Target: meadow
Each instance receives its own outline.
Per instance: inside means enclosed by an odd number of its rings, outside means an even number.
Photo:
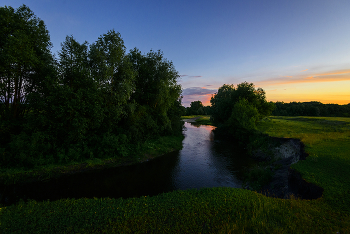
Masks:
[[[212,125],[212,122],[210,120],[210,115],[192,115],[188,116],[182,116],[181,119],[187,119],[196,118],[195,121],[197,123],[203,125]]]
[[[103,198],[87,199],[66,199],[52,202],[48,201],[42,202],[21,202],[15,205],[0,208],[0,233],[7,233],[350,233],[350,227],[350,162],[350,118],[328,117],[268,117],[258,125],[259,130],[272,136],[280,137],[297,138],[301,139],[309,156],[304,160],[292,165],[293,168],[300,172],[305,180],[316,184],[324,188],[324,193],[321,198],[314,200],[302,200],[293,198],[286,200],[264,196],[254,191],[232,188],[206,188],[198,190],[175,191],[152,197],[144,197],[124,199]]]

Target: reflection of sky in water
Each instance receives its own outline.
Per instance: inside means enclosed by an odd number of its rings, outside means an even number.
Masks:
[[[241,187],[241,183],[237,178],[237,172],[252,163],[241,148],[237,147],[233,142],[226,142],[214,141],[214,135],[212,131],[214,127],[202,125],[200,127],[185,123],[185,138],[183,142],[183,150],[170,153],[152,160],[134,165],[72,175],[49,181],[29,184],[22,186],[17,185],[4,188],[0,188],[0,203],[9,204],[14,202],[20,198],[24,199],[32,199],[40,201],[50,199],[51,201],[63,198],[100,197],[122,198],[144,196],[148,195],[152,196],[161,193],[180,189],[181,190],[192,188],[215,187]]]
[[[227,168],[229,161],[226,157],[215,157],[215,152],[212,152],[213,148],[213,135],[212,131],[214,128],[213,126],[201,125],[199,128],[188,123],[184,123],[188,131],[185,131],[186,137],[183,142],[184,147],[179,154],[180,159],[173,175],[174,185],[179,189],[197,188],[206,187],[218,187],[222,186],[231,187],[241,187],[240,181],[235,178]]]

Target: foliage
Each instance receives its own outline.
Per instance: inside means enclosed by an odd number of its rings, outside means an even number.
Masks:
[[[187,115],[204,115],[204,111],[203,107],[204,107],[201,101],[193,101],[192,103],[191,101],[190,107],[189,107]]]
[[[87,198],[40,202],[32,201],[26,203],[22,202],[0,209],[0,231],[4,233],[21,233],[25,232],[42,233],[62,232],[77,233],[198,233],[326,233],[350,233],[350,213],[349,180],[350,176],[348,168],[350,161],[348,154],[350,150],[349,137],[350,118],[292,117],[271,117],[271,121],[263,121],[258,124],[258,129],[273,136],[300,138],[306,145],[306,149],[309,155],[306,159],[291,166],[300,172],[305,180],[316,184],[324,188],[324,193],[322,197],[315,200],[281,199],[269,197],[248,190],[226,187],[195,189],[166,193],[151,197],[147,196],[143,197],[124,199],[102,198],[87,199]],[[254,171],[251,176],[260,180],[264,179],[256,176]],[[262,170],[257,167],[256,171]]]
[[[5,233],[88,233],[233,233],[348,233],[350,226],[350,218],[348,214],[341,214],[324,205],[321,200],[312,201],[308,200],[284,199],[270,198],[254,192],[242,189],[221,187],[219,188],[204,188],[199,190],[193,189],[182,191],[176,191],[162,194],[153,197],[145,196],[137,198],[124,199],[100,198],[89,199],[85,198],[79,199],[67,199],[51,202],[39,202],[33,201],[26,203],[22,202],[17,205],[1,208],[0,213],[1,231]]]
[[[165,59],[161,51],[151,51],[145,55],[142,55],[140,51],[136,48],[131,50],[128,56],[136,73],[135,85],[134,92],[132,93],[130,105],[134,105],[135,111],[130,115],[130,120],[127,124],[132,125],[138,121],[137,125],[147,125],[145,130],[141,135],[145,137],[149,137],[153,135],[164,134],[170,134],[173,130],[177,131],[181,131],[182,127],[176,124],[180,120],[181,112],[180,110],[181,102],[180,96],[181,92],[181,86],[177,84],[177,80],[179,77],[178,73],[175,69],[173,64]]]
[[[255,165],[251,168],[245,173],[244,177],[245,182],[248,182],[252,190],[258,191],[262,189],[262,187],[266,185],[270,182],[273,175],[273,173],[268,166],[263,165],[263,163],[260,163]]]
[[[289,102],[291,103],[277,102],[275,103],[276,107],[272,114],[276,116],[312,116],[337,117],[335,116],[342,117],[350,117],[350,104],[345,105],[331,104],[323,104],[320,102],[313,101],[311,102]]]
[[[270,115],[274,107],[274,104],[266,101],[265,92],[262,88],[255,89],[254,84],[252,83],[243,82],[243,83],[237,85],[237,89],[232,85],[226,85],[225,83],[211,99],[212,108],[211,109],[212,114],[211,117],[212,122],[219,127],[217,131],[222,132],[222,130],[234,137],[244,140],[256,129],[256,123],[266,116]]]
[[[146,141],[160,136],[181,135],[182,125],[180,118],[183,111],[181,107],[181,87],[177,82],[179,76],[172,63],[165,59],[161,51],[151,51],[144,56],[136,47],[128,55],[120,34],[112,30],[102,35],[90,46],[88,42],[80,43],[72,36],[67,36],[55,61],[51,54],[49,36],[43,21],[37,18],[29,8],[24,5],[16,10],[10,7],[0,7],[1,16],[0,25],[2,32],[0,46],[0,102],[0,147],[1,151],[0,166],[7,168],[24,168],[29,169],[49,164],[65,164],[73,162],[81,162],[95,158],[127,158],[128,146],[136,147]]]
[[[32,11],[24,5],[15,10],[11,7],[0,7],[0,27],[1,31],[0,38],[0,135],[0,143],[9,143],[11,140],[11,134],[17,134],[21,132],[25,114],[30,112],[33,108],[33,103],[29,99],[36,97],[40,97],[44,86],[52,72],[53,58],[50,53],[51,44],[49,34],[45,26],[43,21],[36,17]]]
[[[227,121],[228,125],[233,127],[233,131],[240,128],[248,130],[255,130],[256,128],[256,121],[257,123],[259,117],[259,113],[256,107],[252,104],[247,101],[247,99],[240,99],[239,101],[235,103],[230,117]]]
[[[109,158],[103,157],[103,159],[98,158],[93,155],[88,159],[83,162],[85,163],[70,161],[59,165],[55,164],[44,164],[41,166],[37,166],[31,170],[27,168],[0,168],[0,184],[7,185],[22,183],[27,183],[31,181],[41,181],[59,177],[64,174],[95,169],[109,168],[136,163],[137,163],[157,157],[176,150],[181,150],[182,148],[183,135],[175,136],[165,136],[154,139],[151,139],[139,144],[135,143],[121,144],[113,144],[113,140],[120,141],[125,141],[125,134],[120,136],[116,140],[114,135],[104,136],[102,143],[99,147],[103,153],[108,155],[108,151],[112,151],[115,149],[124,157],[116,157],[113,155]],[[62,160],[67,158],[65,154],[61,154]]]
[[[203,106],[202,102],[200,101],[193,101],[192,103],[191,101],[190,107],[181,107],[185,109],[185,113],[184,111],[183,115],[188,115],[186,116],[193,115],[210,115],[211,113],[211,107],[209,106]]]
[[[210,116],[206,115],[202,115],[201,117],[200,115],[198,119],[196,119],[196,123],[203,125],[212,125],[212,124],[210,120]]]
[[[271,121],[264,121],[259,124],[258,129],[274,137],[281,137],[298,138],[305,144],[307,152],[310,155],[304,160],[292,165],[293,168],[300,172],[306,181],[316,184],[324,189],[324,201],[334,209],[342,211],[350,212],[350,185],[348,181],[350,177],[350,171],[347,169],[350,164],[349,151],[350,153],[350,140],[349,136],[350,128],[350,119],[337,117],[270,117]]]

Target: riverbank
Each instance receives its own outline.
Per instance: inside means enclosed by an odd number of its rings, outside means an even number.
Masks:
[[[194,115],[190,116],[182,116],[181,119],[186,122],[195,123],[203,125],[212,125],[211,121],[210,120],[210,115]]]
[[[350,118],[343,118],[272,117],[258,125],[259,130],[274,137],[300,139],[305,145],[305,150],[309,155],[306,159],[292,165],[291,168],[299,172],[304,180],[324,188],[323,197],[313,200],[283,199],[268,197],[253,191],[231,188],[215,188],[195,190],[177,191],[161,194],[157,196],[123,199],[98,198],[94,199],[67,199],[51,202],[37,202],[33,201],[6,207],[0,208],[0,230],[4,233],[50,233],[54,232],[69,233],[350,233],[350,173],[348,169],[350,165]]]
[[[0,169],[0,185],[8,185],[22,183],[29,183],[39,181],[44,181],[63,176],[73,174],[94,170],[100,170],[110,168],[130,165],[147,161],[173,151],[180,150],[182,147],[183,134],[179,136],[171,136],[161,137],[147,141],[136,149],[131,149],[128,153],[128,157],[125,157],[101,159],[96,158],[80,162],[73,162],[59,165],[55,164],[38,167],[32,169],[10,168],[4,168]]]
[[[305,145],[299,139],[289,138],[280,138],[268,136],[263,136],[267,140],[265,147],[252,150],[250,154],[253,158],[259,162],[258,164],[247,172],[248,178],[245,188],[257,191],[265,195],[278,198],[289,199],[293,196],[302,199],[316,199],[322,197],[324,189],[321,187],[303,180],[301,174],[297,171],[291,168],[291,165],[297,163],[301,160],[305,160],[308,155],[305,151]]]

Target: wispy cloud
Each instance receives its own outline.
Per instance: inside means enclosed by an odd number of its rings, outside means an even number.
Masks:
[[[343,70],[337,70],[320,73],[310,74],[306,75],[286,76],[273,78],[264,80],[257,82],[260,85],[273,85],[290,84],[303,83],[320,82],[341,81],[350,80],[350,69],[345,69]]]
[[[187,88],[183,90],[183,95],[202,95],[213,94],[218,91],[215,89],[208,89],[204,87],[190,87],[192,88]]]
[[[309,69],[304,69],[306,70],[302,70],[301,72],[307,71]]]
[[[182,94],[184,98],[183,99],[183,105],[186,106],[190,106],[190,104],[191,102],[199,100],[200,101],[204,104],[202,105],[210,105],[210,100],[213,94],[217,92],[217,89],[208,89],[204,87],[191,87],[183,90]]]
[[[198,76],[200,75],[196,76],[184,75],[180,75],[180,77],[194,78],[199,78],[203,76]]]

